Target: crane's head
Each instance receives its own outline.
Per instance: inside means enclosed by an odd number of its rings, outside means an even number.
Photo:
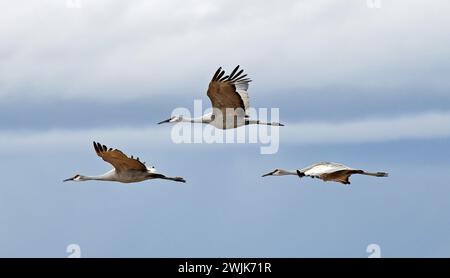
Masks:
[[[262,175],[262,177],[271,176],[278,176],[293,175],[293,172],[295,176],[295,172],[291,171],[289,171],[281,169],[276,169],[266,174]],[[297,174],[300,178],[304,176],[304,174],[300,173],[297,169]]]
[[[174,123],[183,121],[183,116],[172,116],[172,117],[166,120],[160,122],[157,124],[170,123]]]
[[[266,174],[262,175],[262,177],[271,176],[279,176],[283,175],[283,170],[279,169],[276,169]]]
[[[83,181],[83,176],[82,176],[78,174],[74,176],[74,177],[63,180],[63,182],[72,181]]]

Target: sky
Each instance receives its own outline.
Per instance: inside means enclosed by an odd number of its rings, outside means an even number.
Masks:
[[[0,0],[0,206],[0,257],[68,257],[67,246],[77,243],[83,257],[367,257],[367,245],[378,244],[382,257],[450,257],[450,79],[450,33],[449,2],[443,0],[349,1],[313,0],[258,1],[150,0],[121,1],[117,0],[60,0],[12,1]],[[175,108],[182,107],[193,110],[194,100],[203,100],[204,110],[210,105],[206,92],[209,81],[219,65],[230,71],[239,64],[252,80],[249,87],[250,105],[256,108],[278,108],[281,122],[279,151],[270,155],[260,154],[260,144],[174,144],[171,139],[171,126],[155,124],[169,117]],[[92,145],[94,140],[141,158],[164,174],[185,177],[187,184],[156,180],[133,184],[104,182],[62,183],[64,179],[76,174],[95,175],[109,171],[111,167],[95,155]],[[350,186],[297,177],[260,177],[275,168],[299,169],[320,161],[332,161],[371,171],[388,171],[389,178],[353,176]]]

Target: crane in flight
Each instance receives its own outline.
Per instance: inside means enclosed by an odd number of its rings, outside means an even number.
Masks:
[[[78,174],[71,178],[65,179],[64,182],[69,181],[86,181],[90,180],[107,181],[111,181],[125,183],[132,183],[152,179],[159,179],[170,180],[178,182],[186,182],[182,177],[170,177],[157,173],[154,167],[149,168],[137,158],[129,157],[119,150],[110,148],[108,149],[106,146],[99,143],[93,142],[94,147],[96,154],[106,162],[110,163],[115,168],[104,174],[97,176],[84,176]]]
[[[210,99],[212,104],[213,112],[205,114],[197,118],[190,118],[179,115],[175,115],[168,119],[160,122],[157,124],[184,122],[209,124],[219,129],[231,129],[252,124],[278,126],[283,126],[283,124],[275,122],[270,123],[249,119],[248,111],[249,105],[249,97],[247,91],[251,80],[247,78],[247,74],[242,75],[243,69],[239,70],[239,64],[229,75],[225,75],[225,71],[220,67],[215,73],[209,84],[207,95]]]
[[[262,177],[271,176],[276,176],[293,175],[297,176],[301,178],[306,176],[307,177],[316,178],[320,179],[324,181],[330,181],[339,182],[343,184],[349,185],[350,183],[349,178],[354,174],[358,174],[379,177],[388,177],[388,173],[383,172],[379,172],[373,173],[358,169],[351,168],[347,166],[341,164],[328,162],[321,162],[302,169],[293,171],[289,170],[277,169],[273,170],[273,171],[263,175]]]

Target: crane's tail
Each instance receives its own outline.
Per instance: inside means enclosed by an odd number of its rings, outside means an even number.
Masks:
[[[388,177],[389,175],[388,173],[384,172],[378,172],[374,173],[362,171],[360,174],[371,176],[380,177]]]

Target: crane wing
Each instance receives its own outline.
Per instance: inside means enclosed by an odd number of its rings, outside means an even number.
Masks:
[[[148,169],[143,162],[139,161],[139,158],[127,157],[124,153],[119,150],[115,149],[107,148],[106,146],[96,142],[93,142],[94,148],[98,156],[102,158],[105,161],[111,164],[115,168],[117,172],[120,172],[130,170],[146,171]]]
[[[346,170],[353,170],[353,169],[341,164],[328,162],[321,162],[323,163],[318,163],[306,168],[302,169],[301,172],[308,176],[319,177],[328,174]]]
[[[234,109],[239,116],[244,116],[249,106],[249,98],[247,92],[250,80],[246,74],[242,75],[243,71],[242,68],[239,72],[239,66],[237,66],[230,75],[225,76],[225,71],[220,68],[217,70],[209,84],[207,94],[211,101],[212,107],[221,111],[224,117],[226,114],[226,109]]]

